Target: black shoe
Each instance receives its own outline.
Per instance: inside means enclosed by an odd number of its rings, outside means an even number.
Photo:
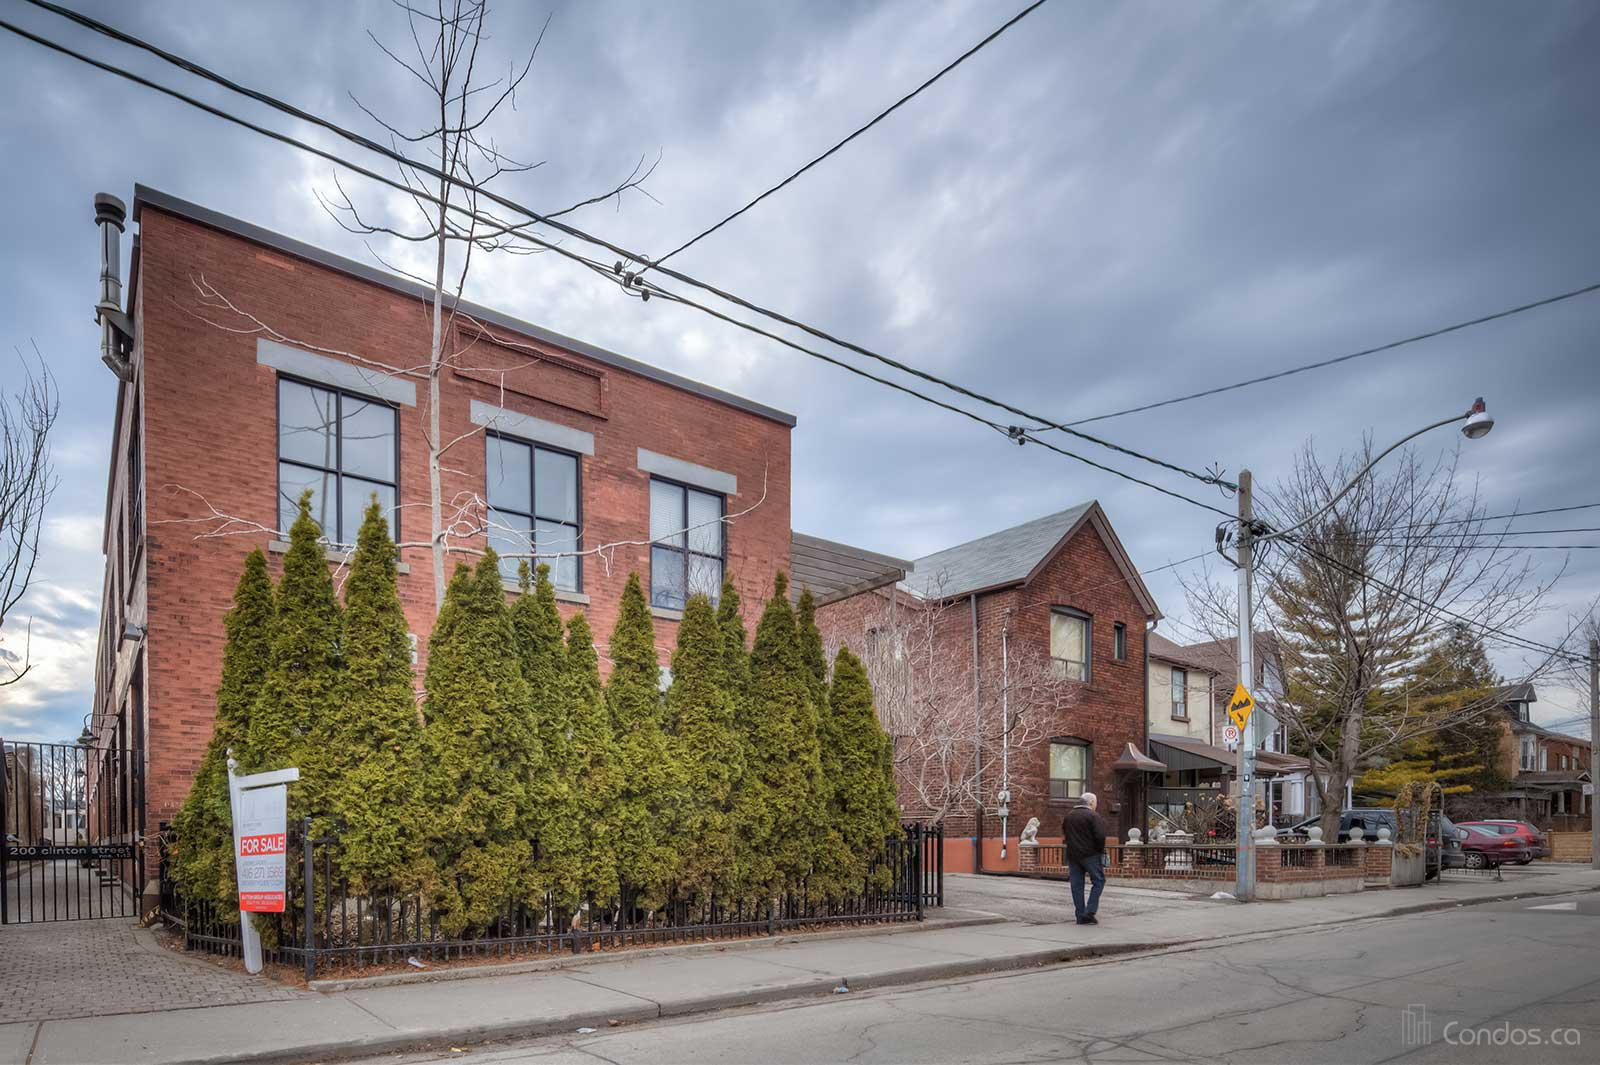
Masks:
[[[1086,916],[1081,923],[1093,925],[1098,925],[1097,917],[1091,914]]]
[[[1076,924],[1081,925],[1085,925],[1091,923],[1091,918],[1080,916],[1076,918]]]

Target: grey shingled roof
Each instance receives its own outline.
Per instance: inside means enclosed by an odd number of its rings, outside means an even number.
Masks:
[[[1147,646],[1150,657],[1215,674],[1217,670],[1212,661],[1190,653],[1189,649],[1182,646],[1154,631],[1147,633]]]
[[[1095,504],[1089,501],[1065,510],[1039,518],[915,560],[899,587],[920,596],[956,596],[1024,580],[1034,569]]]

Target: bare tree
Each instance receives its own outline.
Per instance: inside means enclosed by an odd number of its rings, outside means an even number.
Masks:
[[[1292,536],[1258,541],[1256,628],[1274,635],[1284,674],[1284,692],[1265,692],[1266,708],[1289,729],[1292,747],[1309,757],[1324,813],[1324,832],[1332,839],[1346,784],[1364,770],[1386,763],[1413,741],[1494,713],[1499,702],[1493,690],[1468,699],[1410,699],[1406,693],[1427,653],[1461,624],[1504,646],[1530,651],[1508,635],[1538,614],[1555,579],[1539,580],[1525,554],[1505,542],[1506,530],[1490,528],[1474,487],[1459,484],[1453,455],[1428,464],[1406,451],[1387,472],[1370,475],[1330,509],[1327,503],[1371,457],[1370,449],[1325,462],[1308,443],[1297,458],[1293,472],[1265,495],[1269,525],[1282,530],[1310,521]],[[1214,639],[1236,634],[1235,598],[1223,584],[1204,577],[1185,582],[1194,622]],[[1540,652],[1526,663],[1526,679],[1552,668],[1554,657]]]
[[[936,593],[922,599],[893,589],[869,594],[876,597],[859,640],[842,641],[836,633],[830,641],[830,657],[841,642],[851,642],[866,667],[880,720],[893,739],[897,790],[905,815],[937,822],[951,813],[993,803],[1006,747],[1014,761],[1034,753],[1049,732],[1053,719],[1076,704],[1078,687],[1044,655],[1020,642],[1012,645],[1005,676],[974,691],[969,635],[962,611]],[[1013,776],[1013,799],[1030,795],[1025,773]]]
[[[6,622],[29,589],[36,566],[46,505],[57,483],[50,460],[50,434],[58,414],[59,396],[50,372],[36,349],[37,373],[20,351],[21,380],[12,393],[0,396],[0,528],[0,642],[6,639]],[[23,650],[19,653],[0,646],[0,687],[18,682],[31,669],[31,621],[23,637]]]
[[[1569,626],[1574,634],[1572,640],[1574,655],[1561,660],[1553,678],[1559,686],[1571,690],[1574,715],[1552,722],[1550,728],[1586,735],[1592,724],[1593,704],[1590,683],[1590,668],[1587,656],[1591,642],[1600,638],[1600,598],[1589,603],[1587,609],[1569,617]]]
[[[445,597],[445,555],[487,535],[502,541],[531,534],[495,521],[478,492],[446,493],[450,450],[494,427],[478,425],[448,438],[441,422],[441,378],[454,369],[498,376],[504,391],[505,365],[472,367],[464,356],[481,344],[513,349],[537,359],[544,353],[518,338],[502,334],[465,311],[461,300],[474,262],[488,253],[529,254],[541,250],[522,236],[530,222],[500,217],[486,208],[482,191],[500,178],[532,171],[544,163],[518,161],[500,149],[489,128],[503,108],[515,109],[518,90],[532,69],[544,28],[524,58],[496,79],[484,76],[479,52],[486,39],[487,0],[437,0],[431,10],[404,0],[394,0],[405,17],[408,43],[394,49],[369,31],[373,44],[423,88],[427,118],[421,127],[408,132],[356,100],[356,105],[386,130],[393,147],[424,148],[429,169],[397,163],[398,178],[410,192],[410,202],[398,218],[362,211],[335,177],[333,193],[318,200],[347,231],[427,248],[432,262],[426,275],[409,271],[371,252],[383,265],[426,286],[430,352],[424,364],[400,365],[368,353],[330,350],[285,333],[254,313],[243,295],[220,291],[203,277],[194,278],[199,317],[228,332],[266,337],[289,345],[345,358],[371,378],[403,377],[422,384],[419,412],[428,456],[428,492],[424,503],[396,500],[396,508],[419,507],[428,510],[428,539],[412,545],[430,548],[437,608]],[[209,526],[208,536],[281,531],[216,507],[201,497],[197,523]],[[546,215],[552,218],[638,190],[653,169],[641,159],[617,186]],[[572,555],[556,544],[535,545],[531,554],[547,557]]]

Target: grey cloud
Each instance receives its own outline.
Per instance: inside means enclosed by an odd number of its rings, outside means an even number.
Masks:
[[[1058,0],[813,174],[676,261],[693,273],[1051,416],[1079,417],[1355,349],[1600,278],[1594,100],[1600,99],[1600,10],[1589,4],[1096,4]],[[1002,16],[992,4],[883,4],[562,5],[500,144],[548,164],[507,188],[535,205],[560,206],[619,179],[640,155],[664,154],[650,191],[587,213],[583,225],[657,255],[777,179],[988,32]],[[1150,567],[1206,549],[1216,517],[999,435],[675,307],[638,304],[548,256],[486,266],[475,283],[503,309],[796,411],[794,517],[798,529],[902,555],[925,552],[1089,498],[1100,498],[1137,563]],[[0,91],[31,102],[0,119],[0,156],[22,162],[0,176],[11,210],[1,219],[0,312],[9,345],[33,339],[64,372],[64,439],[107,440],[113,390],[94,360],[92,192],[145,182],[362,259],[366,250],[327,221],[306,190],[329,185],[326,167],[11,40],[0,41]],[[1096,433],[1190,464],[1247,465],[1269,482],[1308,435],[1333,451],[1393,438],[1485,394],[1502,426],[1461,457],[1496,509],[1589,501],[1596,478],[1599,296],[1365,361],[1094,426]],[[143,9],[102,3],[90,9],[351,125],[372,130],[345,92],[393,115],[416,97],[363,39],[368,23],[389,41],[403,33],[389,4],[224,9],[193,3]],[[96,513],[103,497],[103,463],[74,465],[57,501],[63,512]],[[538,29],[546,10],[505,7],[496,32],[497,62]],[[1563,580],[1563,603],[1600,591],[1600,561],[1583,551]],[[52,576],[97,597],[99,571],[51,557]],[[1099,453],[1097,457],[1228,508],[1220,494]],[[1166,612],[1182,615],[1182,594],[1170,573],[1150,580]],[[87,39],[34,12],[20,19],[77,42]],[[727,364],[690,354],[687,334],[700,333]],[[1547,640],[1562,631],[1555,613],[1535,630]]]

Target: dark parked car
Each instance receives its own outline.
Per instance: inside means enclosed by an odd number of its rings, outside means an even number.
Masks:
[[[1398,835],[1394,811],[1387,808],[1354,808],[1343,811],[1335,839],[1325,841],[1343,843],[1349,841],[1351,827],[1359,823],[1363,830],[1363,838],[1368,842],[1376,841],[1379,827],[1388,827],[1392,839]],[[1303,837],[1310,827],[1318,826],[1321,822],[1320,815],[1308,818],[1276,831],[1279,837]]]
[[[1537,826],[1525,821],[1505,819],[1492,819],[1464,823],[1504,835],[1517,836],[1527,847],[1530,855],[1525,859],[1519,860],[1518,864],[1527,864],[1537,858],[1548,858],[1551,854],[1547,836]]]
[[[1467,834],[1465,830],[1441,815],[1440,820],[1440,836],[1441,840],[1440,865],[1443,869],[1463,868],[1466,864],[1466,858],[1462,843]]]
[[[1458,826],[1467,834],[1461,841],[1466,868],[1473,869],[1489,868],[1508,863],[1526,864],[1530,860],[1528,844],[1518,836],[1498,832],[1490,827],[1469,823]]]

